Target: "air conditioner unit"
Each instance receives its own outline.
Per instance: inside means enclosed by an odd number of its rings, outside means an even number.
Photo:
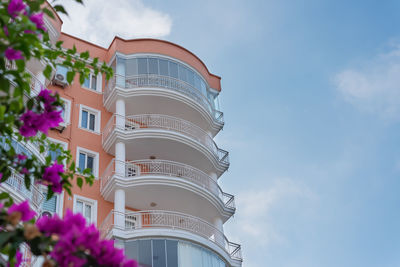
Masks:
[[[44,211],[42,212],[40,217],[45,217],[43,216],[51,217],[54,215],[49,211]]]
[[[67,78],[67,74],[68,70],[66,67],[62,66],[57,66],[55,75],[54,76],[52,82],[53,80],[53,84],[58,85],[64,88],[65,87],[68,85]]]

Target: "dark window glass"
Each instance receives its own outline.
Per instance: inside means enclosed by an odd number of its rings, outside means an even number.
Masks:
[[[86,167],[91,170],[91,174],[92,173],[94,162],[94,158],[91,156],[87,156],[87,165]]]
[[[168,76],[169,75],[168,70],[168,61],[166,60],[159,59],[159,70],[160,75]]]
[[[87,128],[88,120],[88,112],[86,111],[82,111],[81,126],[81,127],[86,128]]]
[[[94,114],[90,114],[89,127],[89,129],[94,131],[95,129],[95,116]]]
[[[57,161],[58,156],[61,155],[61,150],[59,149],[54,150],[56,151],[50,151],[49,149],[48,154],[49,155],[50,155],[52,161]]]
[[[134,59],[130,59],[126,60],[126,76],[131,76],[138,75],[138,63],[136,58],[132,58]]]
[[[187,79],[189,83],[193,86],[194,86],[194,72],[191,70],[187,69]]]
[[[178,245],[178,241],[171,240],[167,240],[166,242],[167,248],[167,266],[170,267],[174,267],[178,266],[178,251],[177,247]]]
[[[130,241],[125,243],[125,254],[126,254],[128,258],[136,260],[138,260],[138,241]]]
[[[158,59],[154,58],[150,58],[148,59],[149,69],[149,74],[158,74]]]
[[[138,256],[139,264],[143,267],[152,267],[152,261],[151,244],[151,240],[139,240],[139,258]]]
[[[97,86],[97,78],[94,74],[92,75],[91,76],[91,89],[96,90]]]
[[[174,78],[178,78],[178,64],[173,62],[169,62],[169,75]]]
[[[147,58],[139,58],[138,61],[138,72],[139,76],[141,74],[146,74],[148,73],[147,64]]]
[[[153,240],[153,267],[166,267],[166,263],[165,244],[165,240]]]
[[[87,154],[81,153],[79,155],[79,168],[81,172],[85,169],[86,155]]]
[[[187,71],[186,67],[182,66],[184,65],[179,65],[179,79],[183,81],[187,82]]]

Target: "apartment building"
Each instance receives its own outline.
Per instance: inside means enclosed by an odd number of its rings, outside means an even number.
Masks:
[[[220,110],[218,99],[221,88],[220,77],[211,73],[201,59],[188,50],[178,45],[164,40],[148,39],[125,40],[116,36],[107,49],[97,45],[61,32],[62,20],[57,17],[53,20],[46,17],[46,24],[52,41],[62,40],[66,49],[75,46],[79,52],[89,51],[91,55],[109,64],[114,69],[114,76],[108,81],[101,75],[91,74],[81,86],[77,77],[71,85],[66,82],[66,69],[60,67],[55,71],[52,81],[47,81],[41,73],[43,67],[40,62],[29,62],[28,67],[34,76],[32,84],[33,94],[43,85],[59,94],[64,101],[63,124],[49,133],[52,142],[59,143],[65,148],[70,150],[78,167],[82,169],[90,168],[96,179],[93,186],[73,187],[72,196],[64,193],[44,202],[43,190],[35,185],[30,192],[24,189],[22,179],[16,173],[1,190],[9,190],[17,200],[30,199],[33,208],[41,214],[64,214],[67,209],[82,213],[89,223],[94,223],[100,230],[103,237],[116,240],[116,246],[124,248],[128,257],[136,259],[143,267],[242,266],[241,246],[232,242],[224,235],[223,224],[235,214],[234,196],[223,191],[217,183],[229,166],[228,152],[219,147],[213,139],[224,126],[223,114]],[[34,145],[13,142],[17,149],[43,157]]]

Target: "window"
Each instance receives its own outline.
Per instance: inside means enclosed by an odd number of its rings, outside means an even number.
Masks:
[[[88,77],[86,78],[85,79],[83,84],[82,85],[83,88],[90,89],[97,92],[101,92],[101,88],[102,78],[101,74],[97,75],[97,77],[94,73],[90,73]]]
[[[82,196],[74,195],[74,212],[76,212],[81,213],[88,223],[90,224],[94,223],[95,225],[97,221],[97,201],[92,199],[87,198]]]
[[[63,123],[62,121],[61,125],[65,126],[70,123],[70,113],[71,101],[64,98],[61,98],[61,99],[63,102],[63,109],[61,109],[61,116],[63,119]]]
[[[86,169],[90,169],[92,174],[96,177],[98,176],[99,156],[97,152],[95,152],[82,148],[78,147],[77,150],[77,165],[81,172]]]
[[[79,121],[80,128],[88,130],[94,132],[99,133],[100,127],[100,111],[81,105],[80,110],[80,123]]]
[[[48,150],[46,156],[48,156],[50,155],[52,162],[57,161],[58,156],[61,155],[61,151],[62,150],[58,149],[55,151]],[[60,144],[65,150],[68,149],[68,143],[55,139],[48,137],[50,138],[48,138],[50,142],[56,144]]]

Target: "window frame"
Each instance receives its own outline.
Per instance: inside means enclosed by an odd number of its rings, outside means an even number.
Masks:
[[[77,167],[79,168],[79,157],[80,153],[81,153],[92,156],[94,157],[94,161],[93,164],[94,164],[92,173],[96,180],[98,179],[99,171],[99,153],[94,151],[83,148],[78,146],[77,149],[75,162]]]
[[[89,80],[89,87],[87,87],[83,84],[80,86],[84,89],[89,91],[98,93],[102,93],[102,76],[100,72],[98,75],[96,75],[92,72],[91,71],[88,78]],[[92,86],[92,82],[93,76],[96,80],[96,89],[93,89]]]
[[[54,194],[53,198],[54,197],[56,197],[56,211],[52,214],[56,214],[61,218],[63,218],[63,213],[64,195],[64,191],[63,191],[59,194]],[[41,190],[41,191],[45,198],[46,197],[47,189],[47,187],[43,186]],[[45,200],[43,200],[42,207],[43,205]],[[46,210],[42,210],[43,213]],[[51,211],[46,211],[49,212]]]
[[[79,212],[77,210],[77,202],[79,201],[85,203],[83,204],[88,204],[92,206],[91,211],[91,222],[87,222],[90,224],[95,224],[96,228],[97,226],[97,211],[98,205],[97,200],[85,197],[80,195],[74,194],[73,199],[73,212],[75,213]],[[83,214],[82,216],[84,216]]]
[[[63,122],[60,123],[61,126],[68,126],[70,123],[71,105],[71,101],[65,98],[61,97],[60,98],[64,103],[64,111]]]
[[[101,112],[101,111],[81,104],[79,110],[79,115],[78,128],[88,131],[92,133],[100,134]],[[95,125],[94,130],[89,129],[89,127],[87,128],[82,127],[82,119],[83,111],[85,111],[94,115],[95,117]],[[88,120],[90,116],[88,114]],[[89,125],[89,119],[88,121],[88,127]]]

